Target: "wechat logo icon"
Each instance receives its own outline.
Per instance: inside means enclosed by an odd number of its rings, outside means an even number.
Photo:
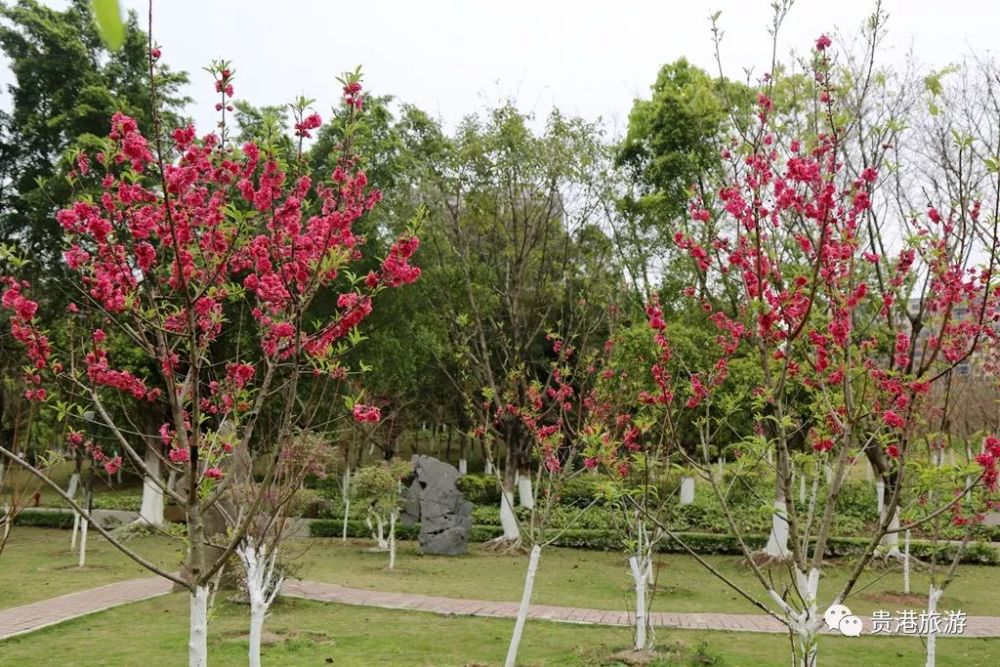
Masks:
[[[844,605],[836,604],[828,608],[824,615],[824,620],[827,626],[832,630],[839,630],[843,635],[851,637],[859,637],[862,631],[862,622],[860,618],[852,614],[849,608]]]

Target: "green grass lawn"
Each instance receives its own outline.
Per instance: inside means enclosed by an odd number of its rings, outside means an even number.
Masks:
[[[426,613],[383,610],[285,600],[275,606],[265,628],[270,643],[264,647],[264,663],[283,666],[344,665],[413,665],[458,666],[502,664],[513,621],[443,616]],[[174,594],[87,617],[0,643],[0,664],[11,667],[39,665],[39,656],[45,656],[45,665],[112,666],[180,665],[186,662],[187,600],[183,594]],[[660,631],[657,638],[664,656],[657,665],[713,665],[783,667],[788,664],[788,641],[786,636],[719,632]],[[519,663],[525,665],[616,665],[611,656],[629,645],[631,633],[626,629],[529,621],[524,633]],[[823,637],[819,651],[823,666],[896,666],[922,664],[924,648],[920,640],[875,637],[847,638]],[[220,601],[211,617],[209,637],[210,663],[217,666],[245,665],[247,609]],[[1000,640],[943,639],[939,641],[938,666],[970,667],[1000,664]]]
[[[78,553],[70,550],[71,531],[61,530],[17,527],[12,531],[10,543],[0,558],[0,609],[20,605],[125,579],[148,575],[148,571],[135,563],[114,547],[95,531],[89,531],[86,565],[83,569],[77,567]],[[159,536],[155,537],[137,537],[128,542],[129,546],[160,566],[175,569],[180,565],[181,543]],[[0,653],[0,665],[4,659]]]
[[[351,607],[281,599],[268,621],[269,640],[264,657],[272,665],[493,665],[502,663],[513,620],[444,617],[426,613]],[[420,557],[414,543],[402,542],[397,572],[385,572],[386,554],[369,553],[367,541],[316,540],[295,543],[297,576],[382,590],[507,600],[518,600],[526,559],[522,556],[501,556],[477,547],[467,558]],[[110,665],[184,664],[188,602],[181,593],[86,617],[0,644],[0,665],[37,665],[41,655],[47,664]],[[8,551],[0,557],[0,609],[145,574],[98,535],[91,542],[87,568],[77,570],[67,531],[17,528]],[[624,608],[630,601],[629,583],[620,554],[552,548],[544,552],[536,585],[535,602],[614,609]],[[787,665],[788,641],[785,635],[661,630],[656,634],[665,665]],[[530,621],[524,634],[522,665],[616,665],[611,656],[629,645],[630,633],[625,629]],[[713,580],[688,556],[664,555],[656,607],[661,610],[754,612]],[[823,637],[820,656],[824,665],[921,665],[924,647],[919,639],[871,637],[853,638]],[[247,609],[220,599],[211,621],[210,650],[213,665],[245,665]],[[977,614],[1000,614],[997,587],[982,583],[996,578],[994,569],[967,567],[942,605]],[[946,639],[939,640],[939,665],[1000,665],[1000,640]],[[177,566],[179,545],[163,537],[141,537],[129,543],[165,567]],[[734,557],[712,557],[712,561],[732,576],[749,584],[749,575]],[[864,614],[879,607],[895,610],[900,604],[861,599],[848,601],[854,612]],[[893,572],[865,592],[898,589],[899,573]],[[845,576],[834,566],[829,579]],[[865,573],[869,582],[881,572]]]
[[[387,554],[370,552],[370,542],[360,540],[310,539],[295,541],[290,548],[292,572],[295,576],[363,588],[456,597],[519,601],[527,557],[520,555],[500,555],[474,544],[468,556],[454,558],[419,555],[416,542],[400,542],[396,571],[386,571]],[[0,609],[147,573],[92,530],[90,534],[87,565],[83,570],[76,568],[76,554],[69,549],[70,531],[17,527],[7,551],[0,557]],[[533,598],[535,603],[623,610],[632,606],[631,581],[620,553],[551,548],[543,552]],[[661,611],[757,613],[755,608],[707,572],[689,556],[665,553],[659,560],[658,589],[653,608]],[[877,609],[922,608],[927,575],[916,571],[912,577],[912,600],[897,597],[902,585],[899,566],[871,569],[863,574],[857,591],[846,601],[855,613],[866,615]],[[960,609],[972,615],[1000,615],[1000,587],[983,584],[997,579],[998,568],[964,565],[939,605],[940,609]],[[128,545],[155,562],[171,569],[179,566],[182,544],[160,536],[134,538]],[[710,556],[712,564],[760,598],[759,584],[736,556]],[[835,588],[847,576],[846,568],[830,562],[820,586],[821,604],[829,602]],[[769,571],[778,582],[788,576],[782,567],[774,567]]]
[[[61,497],[48,486],[41,483],[28,472],[13,465],[7,469],[4,485],[0,491],[9,493],[10,488],[38,490],[40,507],[68,507]],[[116,496],[141,496],[142,490],[141,477],[125,474],[121,485],[115,480],[108,480],[105,475],[95,475],[93,482],[94,494],[110,498]],[[63,489],[67,489],[69,481],[74,469],[73,463],[65,460],[48,470],[48,477]],[[76,499],[82,503],[83,495],[83,486],[86,482],[86,472]],[[33,502],[29,497],[28,504],[33,506]]]
[[[457,597],[516,601],[520,599],[527,559],[522,555],[499,555],[473,544],[469,555],[459,558],[420,556],[416,542],[400,542],[396,571],[386,571],[387,554],[368,552],[369,542],[316,539],[306,541],[293,569],[297,576],[362,588]],[[533,599],[535,603],[609,609],[631,608],[632,602],[632,583],[623,555],[617,553],[547,547],[542,554]],[[659,557],[658,592],[654,600],[654,609],[665,611],[714,611],[740,613],[760,613],[757,609],[709,573],[689,555],[664,554]],[[877,609],[923,608],[928,584],[926,573],[914,572],[911,578],[911,600],[885,596],[902,592],[901,566],[874,568],[863,573],[856,591],[846,603],[855,613],[868,614]],[[973,615],[1000,615],[1000,587],[983,583],[996,581],[1000,568],[967,565],[959,568],[959,577],[952,583],[939,604],[939,609],[959,609]],[[707,561],[763,600],[760,586],[750,569],[736,556],[708,556]],[[827,604],[849,575],[846,567],[830,562],[820,585],[820,601]],[[769,569],[776,581],[787,580],[787,572],[782,566]]]

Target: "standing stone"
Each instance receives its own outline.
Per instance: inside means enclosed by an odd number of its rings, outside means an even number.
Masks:
[[[412,459],[415,476],[414,481],[407,493],[403,517],[403,525],[413,525],[416,521],[420,522],[419,540],[422,553],[438,555],[458,555],[466,553],[472,522],[473,505],[464,499],[456,484],[459,473],[455,467],[429,456],[417,455]]]

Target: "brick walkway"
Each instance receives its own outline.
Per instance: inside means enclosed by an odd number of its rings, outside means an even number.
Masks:
[[[116,583],[0,611],[0,640],[36,630],[114,607],[164,595],[172,590],[172,583],[159,577],[145,577]],[[450,616],[474,616],[496,618],[514,618],[517,612],[518,603],[460,599],[412,594],[372,591],[307,580],[285,582],[283,593],[287,596],[323,602],[435,613]],[[654,625],[665,628],[780,633],[786,632],[782,623],[762,614],[689,613],[655,612],[651,616]],[[631,614],[621,611],[584,609],[545,605],[531,605],[528,618],[558,622],[620,626],[631,626]],[[982,616],[969,616],[963,637],[1000,637],[1000,617]],[[865,635],[870,634],[870,618],[863,618]]]
[[[444,615],[512,618],[516,616],[518,606],[517,602],[500,602],[449,598],[412,594],[382,592],[347,587],[334,584],[303,580],[286,582],[283,591],[286,596],[333,603],[430,612]],[[689,613],[654,612],[650,615],[655,626],[668,628],[780,633],[786,632],[785,626],[774,618],[760,614]],[[568,623],[631,626],[633,616],[624,611],[599,610],[543,605],[531,605],[528,618]],[[1000,637],[1000,617],[986,616],[968,616],[965,630],[960,637]],[[870,634],[871,619],[863,616],[864,634]]]
[[[118,606],[151,598],[170,593],[174,583],[160,577],[141,577],[48,599],[26,605],[0,610],[0,640],[40,629],[79,617],[109,609]]]

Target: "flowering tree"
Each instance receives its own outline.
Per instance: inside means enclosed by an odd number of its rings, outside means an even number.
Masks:
[[[162,135],[157,122],[152,138],[142,136],[134,119],[116,113],[102,151],[78,158],[79,178],[98,182],[100,196],[80,199],[57,215],[66,239],[65,262],[78,278],[79,300],[73,307],[87,316],[93,327],[83,350],[53,350],[36,317],[38,303],[29,297],[30,285],[6,276],[2,304],[10,314],[11,334],[20,342],[31,365],[24,377],[26,398],[44,403],[53,382],[75,403],[86,405],[123,453],[102,462],[106,469],[121,465],[123,456],[184,510],[188,534],[185,577],[164,572],[96,525],[116,546],[139,563],[189,590],[191,595],[190,664],[206,664],[207,603],[211,579],[241,544],[275,476],[282,449],[266,443],[282,443],[316,416],[316,405],[328,405],[329,386],[348,372],[339,361],[380,291],[415,281],[421,271],[408,263],[419,242],[411,230],[394,243],[377,269],[356,277],[347,268],[361,257],[362,239],[351,226],[380,200],[352,151],[350,133],[364,107],[359,72],[344,75],[345,138],[332,174],[310,175],[302,159],[284,163],[265,146],[249,143],[237,148],[228,140],[227,115],[232,109],[234,71],[224,62],[212,66],[219,96],[220,132],[199,138],[190,125]],[[264,478],[239,524],[225,536],[221,548],[209,549],[207,520],[235,483],[224,471],[233,451],[247,451],[263,462]],[[167,453],[159,461],[182,481],[175,489],[148,470],[135,438],[147,435],[114,406],[128,403],[141,409],[160,405],[167,417],[156,432]],[[125,338],[144,364],[126,370],[109,353],[109,336]],[[296,116],[295,135],[304,139],[323,122],[317,114]],[[160,50],[151,46],[149,56],[151,89],[155,97]],[[378,411],[356,404],[356,419],[378,419]],[[41,475],[20,456],[0,447],[5,457]],[[48,484],[82,515],[88,514],[52,483]]]
[[[953,369],[995,339],[998,293],[994,272],[998,258],[996,219],[984,225],[979,204],[903,214],[903,233],[894,239],[872,202],[885,179],[878,170],[886,153],[863,154],[859,168],[845,158],[861,124],[842,101],[855,83],[837,80],[828,36],[820,36],[813,51],[814,131],[801,138],[787,134],[800,126],[782,121],[774,107],[782,89],[768,76],[757,101],[757,124],[723,151],[730,175],[718,192],[693,199],[687,221],[675,231],[674,242],[690,259],[698,276],[683,295],[708,314],[716,332],[712,358],[678,371],[669,367],[674,354],[670,327],[656,298],[647,305],[647,317],[659,355],[651,366],[657,389],[637,397],[665,431],[676,456],[708,480],[769,604],[712,570],[746,598],[788,626],[799,664],[815,665],[820,622],[819,583],[841,489],[854,462],[874,451],[892,472],[882,517],[843,586],[829,597],[833,605],[845,601],[885,536],[918,527],[948,512],[963,517],[963,505],[981,481],[988,493],[996,488],[996,459],[989,449],[977,459],[981,471],[958,483],[932,507],[925,497],[917,518],[900,526],[900,508],[913,500],[916,479],[909,463],[919,456],[918,434],[927,430],[929,415],[940,414],[944,392],[935,390]],[[764,572],[728,507],[721,473],[712,466],[711,453],[731,444],[731,419],[742,410],[750,414],[755,432],[737,444],[741,453],[732,473],[745,474],[773,457],[777,494],[768,553],[788,562],[792,581],[783,593]],[[720,403],[717,395],[735,355],[748,355],[758,367],[760,377],[744,407]],[[803,503],[795,504],[792,483],[797,452],[806,452],[813,474]],[[925,337],[912,330],[907,315],[913,293],[923,294]],[[696,410],[697,447],[692,451],[680,446],[680,422]],[[612,443],[594,455],[613,470],[623,453]],[[649,519],[683,545],[683,541],[652,515]]]

